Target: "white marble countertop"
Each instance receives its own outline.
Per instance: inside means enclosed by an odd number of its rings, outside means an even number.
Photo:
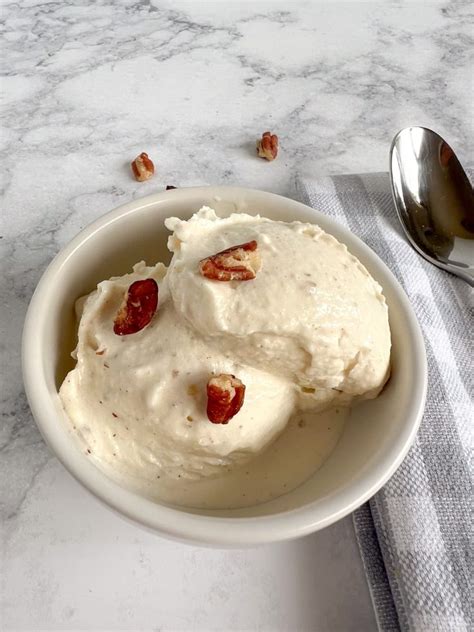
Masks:
[[[355,3],[245,2],[183,2],[152,0],[76,1],[26,0],[20,3],[3,2],[4,31],[3,127],[0,139],[5,155],[2,172],[4,191],[2,233],[2,409],[5,414],[0,431],[1,590],[0,623],[1,630],[155,630],[370,631],[376,627],[350,518],[300,541],[245,550],[219,551],[173,543],[129,525],[100,505],[69,476],[44,445],[33,422],[22,390],[19,353],[22,321],[34,287],[52,256],[83,226],[120,203],[162,189],[164,185],[237,184],[293,195],[295,174],[338,173],[386,170],[388,146],[396,130],[410,124],[430,125],[450,141],[463,161],[472,142],[469,4],[460,2]],[[279,134],[282,152],[274,164],[256,159],[254,149],[255,138],[267,128]],[[140,185],[130,177],[128,161],[144,150],[155,159],[157,173],[155,179]]]

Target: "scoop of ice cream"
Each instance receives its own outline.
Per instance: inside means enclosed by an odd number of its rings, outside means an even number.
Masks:
[[[81,315],[76,353],[77,365],[68,375],[60,389],[60,396],[71,422],[93,458],[105,466],[112,467],[128,476],[153,480],[162,473],[175,478],[198,478],[215,474],[224,468],[245,461],[261,451],[283,430],[294,407],[294,396],[291,383],[282,377],[265,372],[226,356],[208,345],[175,310],[164,279],[166,270],[162,263],[151,269],[142,263],[136,265],[133,273],[99,283],[97,290],[80,303]],[[122,304],[124,295],[133,281],[153,277],[159,285],[159,308],[149,325],[137,333],[123,336],[116,335],[113,330],[114,319]],[[206,415],[206,385],[211,374],[229,373],[238,376],[246,386],[244,406],[228,425],[211,424]]]
[[[192,479],[210,477],[254,457],[276,439],[297,409],[320,410],[339,403],[348,404],[356,397],[374,397],[383,386],[389,371],[390,341],[387,308],[379,286],[347,248],[316,226],[296,222],[288,224],[238,213],[220,220],[212,209],[204,208],[188,221],[170,217],[165,224],[174,232],[168,241],[174,257],[168,270],[161,264],[149,268],[142,262],[134,267],[133,273],[104,281],[84,300],[78,301],[80,319],[75,369],[69,373],[60,389],[60,396],[74,429],[82,439],[87,454],[103,466],[134,479],[153,481],[161,476]],[[246,386],[243,405],[227,425],[211,423],[207,413],[207,384],[212,376],[234,375]],[[123,319],[117,331],[114,323],[127,295],[134,310],[140,310],[127,293],[134,281],[153,278],[159,286],[158,309],[142,328],[122,336],[130,323]],[[252,268],[243,272],[244,281],[224,273],[225,281],[206,277],[201,261],[223,250],[251,241]]]
[[[229,357],[291,381],[296,386],[301,406],[320,410],[336,400],[346,402],[357,396],[373,397],[380,391],[388,376],[391,343],[387,307],[380,287],[347,248],[317,226],[298,222],[285,223],[243,214],[234,214],[225,219],[219,219],[211,208],[203,208],[188,221],[171,218],[164,223],[173,233],[169,240],[169,248],[174,253],[167,278],[175,309],[213,349],[218,349]],[[204,277],[200,272],[200,261],[223,250],[256,239],[261,266],[253,280],[223,282]]]

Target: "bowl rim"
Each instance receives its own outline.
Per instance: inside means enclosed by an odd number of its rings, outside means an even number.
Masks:
[[[403,289],[385,263],[356,235],[332,218],[302,203],[280,195],[250,188],[223,186],[204,186],[164,191],[131,201],[106,213],[81,230],[54,258],[44,272],[30,301],[24,324],[22,340],[22,368],[25,391],[35,421],[46,443],[66,469],[94,496],[122,516],[150,530],[172,538],[203,545],[224,546],[252,545],[294,539],[326,527],[349,514],[375,494],[387,481],[401,464],[414,440],[423,415],[427,390],[427,363],[423,335],[410,303]],[[41,337],[38,333],[46,316],[48,301],[44,299],[51,293],[54,279],[61,269],[83,244],[108,225],[137,211],[178,199],[202,199],[211,197],[234,201],[240,198],[252,198],[252,205],[258,198],[287,204],[289,208],[310,210],[315,220],[334,228],[338,238],[355,243],[375,267],[381,269],[388,278],[408,321],[415,366],[414,370],[418,384],[417,395],[407,407],[407,421],[391,447],[389,461],[377,473],[369,471],[354,486],[350,493],[351,500],[343,501],[338,492],[300,508],[274,514],[249,517],[204,516],[173,508],[139,496],[108,477],[91,463],[74,447],[77,456],[69,448],[65,436],[57,431],[57,409],[47,386],[42,364]],[[319,517],[315,504],[327,504],[325,515]]]

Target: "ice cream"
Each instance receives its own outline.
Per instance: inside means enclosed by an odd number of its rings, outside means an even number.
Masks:
[[[161,264],[149,269],[143,262],[136,265],[132,274],[102,282],[85,302],[79,327],[76,368],[68,375],[61,388],[60,395],[70,418],[84,437],[92,453],[105,464],[122,468],[129,475],[157,476],[162,469],[168,476],[190,478],[215,474],[221,466],[237,463],[259,452],[284,428],[294,407],[294,397],[290,383],[280,377],[234,361],[210,347],[178,314],[163,282],[166,268]],[[116,336],[111,326],[123,300],[124,294],[131,283],[142,278],[154,278],[160,286],[160,307],[153,320],[145,329],[128,336]],[[206,416],[206,384],[213,373],[237,374],[246,386],[244,410],[225,427],[210,423]]]
[[[61,385],[60,396],[68,417],[87,454],[105,469],[112,469],[133,480],[157,486],[181,479],[188,482],[227,476],[247,462],[261,459],[264,450],[281,435],[278,446],[281,453],[285,429],[298,411],[319,411],[332,406],[350,404],[354,398],[375,397],[385,383],[389,372],[390,338],[387,309],[381,289],[360,263],[339,242],[316,226],[298,223],[286,224],[244,214],[235,214],[220,220],[212,209],[203,208],[188,221],[170,217],[165,224],[173,232],[168,245],[174,256],[168,270],[160,263],[151,268],[139,262],[131,274],[104,281],[86,299],[78,302],[80,321],[78,332],[77,364]],[[151,278],[159,288],[158,306],[149,323],[129,335],[117,335],[116,322],[132,283]],[[225,424],[209,421],[209,384],[213,376],[235,376],[246,388],[241,407]],[[202,269],[216,264],[212,254],[248,243],[253,267],[245,280],[215,280]],[[314,446],[315,452],[324,453],[324,446]]]
[[[289,379],[295,388],[299,404],[312,409],[323,409],[336,399],[348,403],[356,396],[375,397],[387,379],[390,353],[390,334],[386,304],[381,288],[357,259],[349,253],[346,247],[317,226],[298,222],[283,223],[243,214],[233,215],[226,219],[218,219],[214,211],[204,208],[187,222],[174,218],[166,220],[166,225],[173,233],[168,245],[174,254],[167,277],[174,307],[210,345],[243,362]],[[254,280],[246,283],[221,283],[208,280],[199,273],[199,261],[209,254],[251,240],[257,240],[262,264]]]

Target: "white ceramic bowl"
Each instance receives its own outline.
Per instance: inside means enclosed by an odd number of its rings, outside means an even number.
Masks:
[[[383,262],[353,234],[326,216],[298,202],[265,192],[229,187],[204,187],[172,190],[137,200],[113,210],[87,227],[58,254],[44,274],[31,301],[24,328],[23,345],[23,368],[25,388],[34,417],[45,440],[63,464],[90,492],[123,515],[155,531],[180,539],[213,545],[245,545],[296,538],[327,526],[351,512],[374,494],[394,472],[405,456],[413,440],[422,416],[426,394],[427,372],[424,344],[418,324],[404,292]],[[222,216],[237,209],[285,221],[298,220],[316,223],[347,245],[351,252],[360,259],[382,286],[388,302],[393,343],[392,378],[379,398],[356,407],[334,452],[323,466],[312,478],[295,490],[273,501],[246,509],[213,511],[178,508],[148,500],[122,487],[96,468],[78,447],[68,427],[57,391],[67,370],[73,367],[69,354],[75,345],[73,306],[78,297],[90,291],[103,279],[128,272],[135,262],[144,259],[149,263],[170,259],[166,248],[167,232],[162,221],[169,216],[189,217],[204,204],[214,207]]]

